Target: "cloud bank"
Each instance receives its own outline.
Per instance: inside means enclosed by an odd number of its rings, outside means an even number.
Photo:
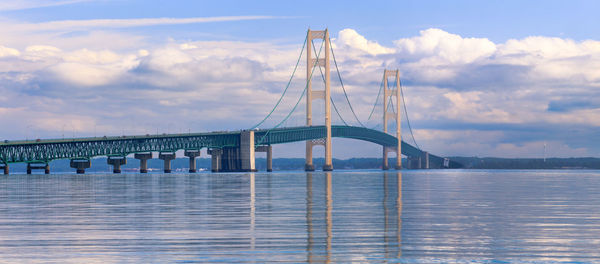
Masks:
[[[577,41],[551,37],[535,36],[495,43],[485,38],[464,37],[431,27],[412,37],[399,37],[389,46],[367,39],[354,29],[344,29],[332,35],[333,44],[345,85],[355,109],[362,120],[367,119],[378,91],[383,69],[400,69],[406,95],[407,105],[416,137],[421,147],[442,155],[512,156],[540,157],[546,142],[550,156],[600,156],[600,129],[600,82],[600,40]],[[95,134],[130,134],[237,129],[249,128],[267,114],[283,91],[295,64],[301,45],[284,45],[265,42],[217,41],[190,41],[170,40],[163,43],[144,43],[139,50],[125,44],[111,46],[108,38],[104,48],[87,44],[99,34],[114,34],[109,32],[96,32],[80,36],[63,36],[31,45],[31,38],[21,46],[16,40],[0,44],[0,121],[5,128],[0,131],[0,138],[23,138],[22,132],[59,137],[64,133],[79,136]],[[203,21],[157,19],[153,20],[96,20],[85,22],[92,27],[111,27],[149,25],[169,23],[198,23]],[[303,88],[304,72],[301,67],[290,89],[290,96],[274,114],[273,119],[281,120],[295,103]],[[42,29],[78,27],[71,21],[45,23]],[[137,36],[124,36],[137,43],[145,40]],[[342,100],[336,102],[350,120]],[[334,89],[338,100],[341,93],[338,85]],[[261,19],[265,17],[245,17],[241,19]],[[349,154],[337,154],[341,157],[353,156]]]

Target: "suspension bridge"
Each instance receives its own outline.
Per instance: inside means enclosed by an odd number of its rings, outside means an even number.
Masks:
[[[184,156],[189,157],[189,172],[196,172],[196,160],[200,155],[201,149],[206,148],[211,158],[211,168],[212,172],[255,171],[255,152],[267,152],[267,171],[272,171],[272,145],[306,141],[306,156],[305,171],[315,171],[313,160],[313,148],[322,145],[325,149],[325,163],[322,169],[327,172],[333,170],[332,157],[332,137],[355,139],[374,143],[382,146],[382,169],[389,169],[388,153],[396,153],[394,169],[402,169],[402,155],[406,155],[408,168],[423,169],[456,167],[460,165],[448,159],[431,154],[419,148],[414,138],[408,117],[398,70],[384,70],[376,99],[367,121],[372,120],[380,102],[381,123],[374,127],[367,127],[358,117],[348,97],[327,30],[316,31],[308,30],[300,55],[289,80],[281,96],[271,111],[258,123],[250,128],[238,131],[125,136],[9,141],[0,142],[0,170],[9,175],[9,168],[11,163],[26,163],[28,175],[34,170],[43,169],[46,174],[50,173],[50,161],[61,159],[70,159],[70,165],[79,173],[84,173],[86,169],[91,167],[91,158],[105,156],[108,164],[113,165],[113,173],[120,173],[122,165],[127,163],[126,157],[133,154],[134,158],[140,160],[140,173],[148,172],[147,161],[153,158],[153,153],[158,153],[158,158],[164,161],[164,172],[171,173],[171,161],[176,158],[176,152],[183,150]],[[264,129],[266,121],[276,119],[275,111],[287,105],[282,101],[290,92],[291,84],[298,70],[304,52],[306,60],[306,81],[302,84],[303,90],[291,109],[279,122]],[[344,119],[331,95],[331,60],[333,60],[338,79],[345,99],[342,103],[347,106],[357,125],[353,125]],[[301,111],[299,105],[304,99],[306,109],[304,113],[306,123],[302,126],[285,126],[293,114]],[[313,123],[313,104],[314,100],[321,100],[324,107],[322,124]],[[414,146],[401,140],[402,112],[404,112]],[[331,106],[342,124],[332,125]],[[323,86],[319,91],[312,86],[319,83]],[[316,50],[315,40],[322,45]],[[387,131],[392,126],[395,131]]]

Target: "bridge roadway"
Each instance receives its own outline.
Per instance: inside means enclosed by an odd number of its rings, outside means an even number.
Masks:
[[[162,152],[174,152],[180,150],[198,150],[202,148],[217,149],[240,147],[240,131],[217,131],[219,132],[148,135],[57,139],[17,141],[5,141],[0,143],[0,163],[47,163],[53,160],[61,159],[84,160],[99,156],[122,157],[135,153]],[[324,138],[326,131],[325,126],[304,126],[254,131],[255,146],[263,146]],[[361,127],[347,126],[332,126],[332,137],[349,138],[366,141],[385,146],[396,146],[397,138],[381,131]],[[411,157],[419,157],[423,155],[422,151],[402,141],[402,154]],[[430,164],[435,168],[442,167],[443,158],[433,155],[429,155]]]

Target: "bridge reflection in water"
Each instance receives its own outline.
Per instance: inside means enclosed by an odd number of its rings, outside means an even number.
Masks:
[[[27,177],[5,177],[0,180],[0,262],[13,263],[161,263],[184,262],[188,263],[293,262],[383,263],[387,262],[430,263],[548,262],[593,263],[599,261],[600,227],[598,222],[600,173],[596,171],[439,171],[382,172],[378,171],[340,171],[329,174],[319,172],[207,174],[156,174],[34,175]]]
[[[350,254],[344,254],[344,250],[350,252],[349,247],[358,248],[365,245],[372,248],[361,240],[361,236],[370,240],[366,234],[360,234],[366,230],[357,230],[357,236],[352,234],[355,230],[344,228],[347,224],[344,214],[334,217],[333,185],[331,172],[325,172],[323,178],[317,177],[317,179],[324,182],[324,199],[315,201],[315,193],[313,189],[313,173],[307,172],[306,177],[306,224],[307,238],[306,247],[308,263],[329,263],[336,260],[334,254],[334,248],[339,251],[335,255],[342,255],[348,260]],[[375,243],[384,247],[382,248],[371,250],[352,252],[358,256],[357,261],[361,261],[361,253],[374,254],[382,253],[386,259],[400,258],[402,254],[402,173],[398,171],[393,173],[384,172],[382,180],[383,199],[381,200],[384,220],[382,234],[383,243]],[[389,183],[395,180],[396,190],[390,190]],[[389,200],[392,195],[396,196],[393,202]],[[394,204],[391,210],[389,202]],[[365,207],[374,206],[365,203]],[[341,224],[335,227],[336,222]],[[362,210],[358,209],[359,215]]]

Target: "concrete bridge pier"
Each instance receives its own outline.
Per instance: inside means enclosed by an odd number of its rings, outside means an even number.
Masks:
[[[449,168],[450,166],[450,162],[449,158],[444,158],[443,161],[442,168]]]
[[[254,131],[250,130],[241,131],[240,136],[240,147],[226,147],[219,149],[209,149],[208,152],[212,158],[211,170],[214,172],[256,172],[255,163],[255,154]]]
[[[35,169],[44,170],[45,175],[50,173],[50,168],[48,163],[38,164],[32,163],[28,163],[27,166],[27,174],[32,174],[32,170],[37,170]]]
[[[269,144],[267,152],[267,172],[271,172],[273,171],[272,166],[272,148]]]
[[[120,173],[121,173],[121,165],[125,165],[127,164],[127,160],[126,157],[108,157],[107,160],[107,164],[112,165],[113,167],[113,173],[117,174]]]
[[[401,154],[399,158],[398,157],[395,165],[395,169],[397,170],[401,170],[402,169],[401,156]]]
[[[403,169],[402,168],[401,161],[401,155],[399,155],[397,149],[393,147],[383,147],[383,155],[382,166],[382,170],[388,170],[390,169],[388,155],[391,151],[392,152],[397,154],[396,160],[396,164],[394,165],[394,169],[399,170]]]
[[[222,149],[208,149],[208,154],[211,155],[211,171],[214,172],[220,172],[221,170],[221,156],[223,152]]]
[[[70,167],[72,168],[76,168],[76,173],[79,174],[84,174],[86,169],[91,167],[91,161],[89,160],[71,160],[70,163]]]
[[[266,152],[267,160],[267,172],[272,172],[272,146],[270,145],[266,146],[259,146],[256,148],[256,152]]]
[[[315,171],[315,169],[314,164],[312,164],[306,163],[305,166],[305,171],[310,172]]]
[[[5,165],[0,165],[0,169],[2,169],[4,173],[4,175],[8,175],[9,173],[9,165],[7,164],[3,164]]]
[[[388,158],[388,154],[385,148],[384,148],[383,152],[382,165],[382,170],[389,170]]]
[[[183,155],[189,158],[189,171],[190,173],[194,173],[197,171],[196,166],[196,158],[200,156],[200,150],[185,150]]]
[[[384,146],[383,149],[382,167],[382,170],[389,170],[389,163],[388,156],[389,152],[394,152],[393,149],[390,148],[386,146]]]
[[[427,152],[422,152],[421,159],[421,168],[425,169],[429,169],[430,167],[429,157],[429,153]]]
[[[140,173],[147,173],[148,171],[147,161],[150,159],[152,159],[152,154],[151,152],[149,153],[136,153],[134,154],[134,158],[140,160]]]
[[[409,156],[407,159],[407,164],[409,169],[430,169],[430,164],[429,153],[427,152],[422,152],[421,155],[417,156]]]
[[[176,154],[174,153],[159,153],[159,159],[163,160],[164,162],[164,172],[167,173],[171,173],[171,160],[172,160],[176,158]]]
[[[239,170],[246,172],[256,172],[255,163],[255,150],[254,131],[250,130],[242,131],[240,135],[240,148],[239,152],[240,166]]]
[[[408,169],[421,169],[421,157],[419,156],[408,156],[407,159],[407,165]]]
[[[226,172],[235,172],[250,171],[242,169],[242,158],[240,154],[240,148],[234,147],[226,147],[222,149],[221,148],[222,152],[220,160],[219,171]]]

